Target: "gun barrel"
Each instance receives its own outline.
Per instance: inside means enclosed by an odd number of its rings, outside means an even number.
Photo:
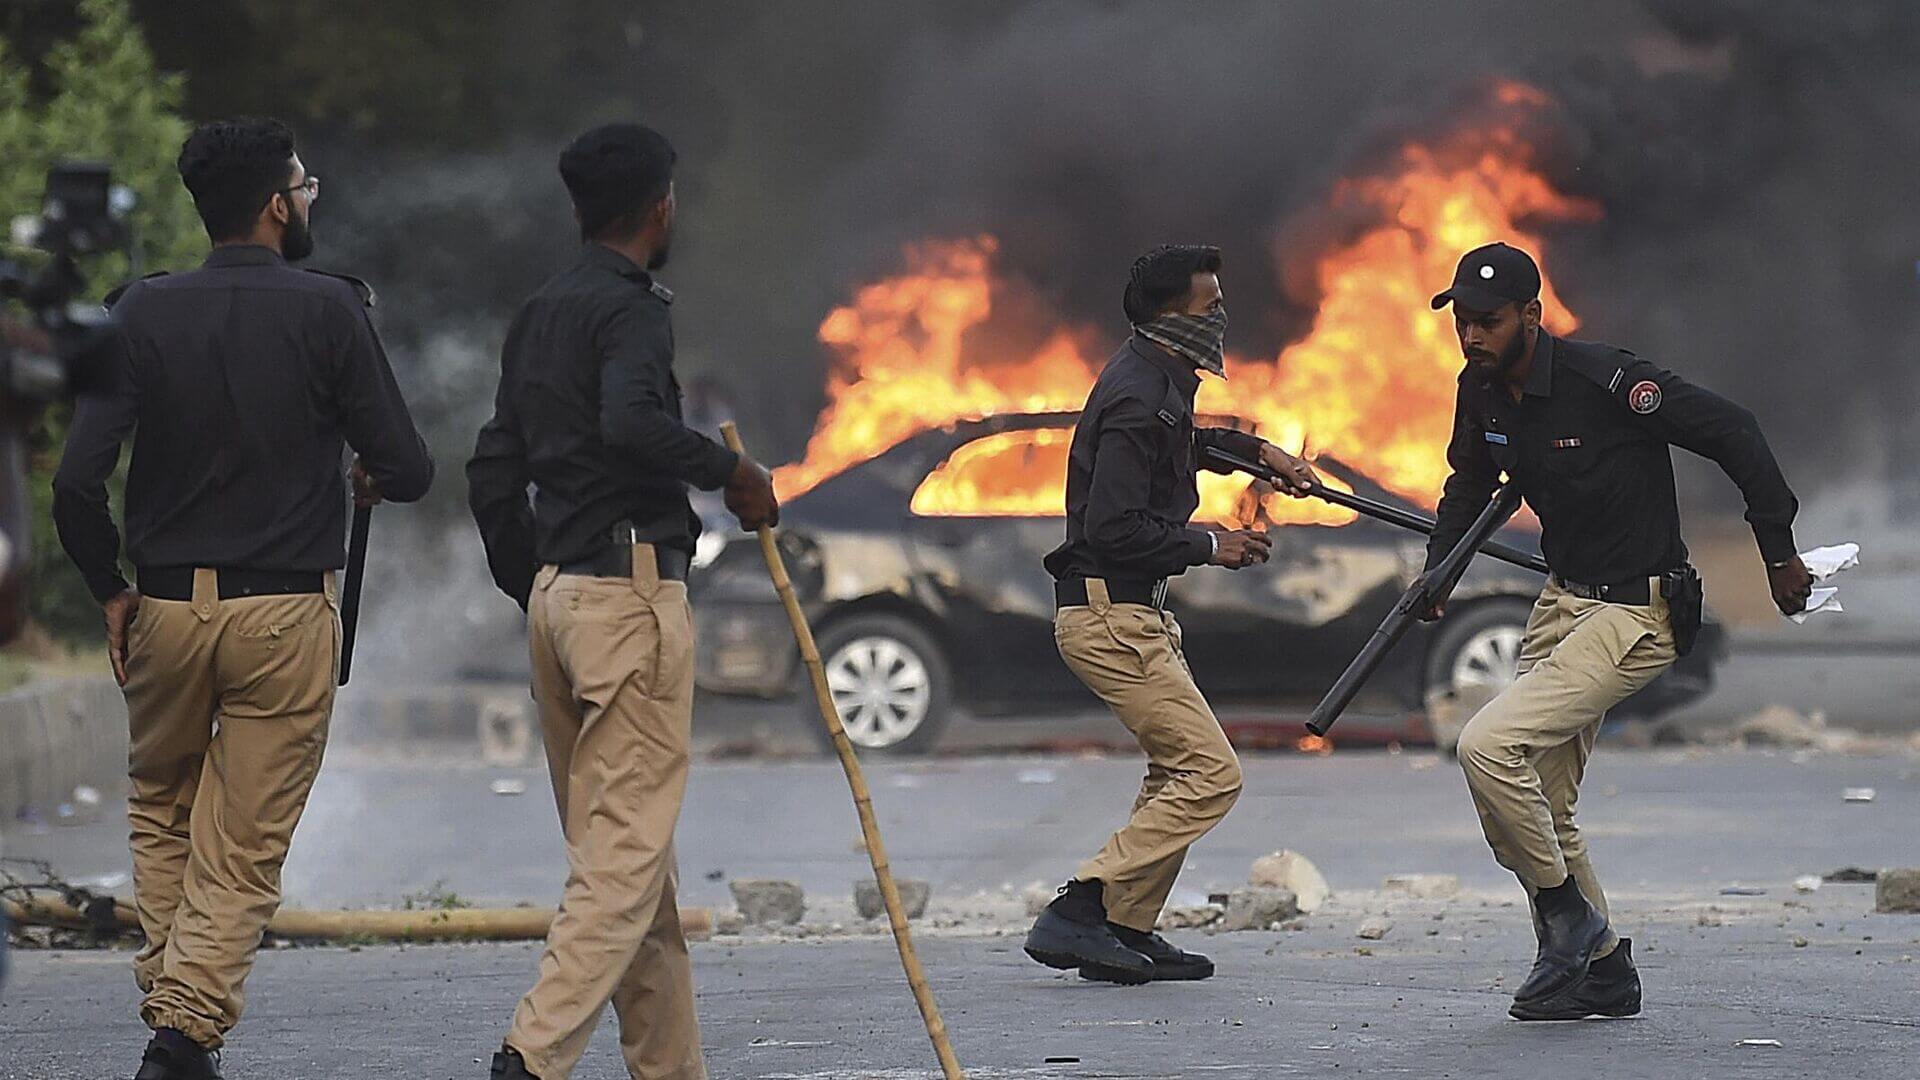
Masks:
[[[1323,737],[1392,649],[1427,608],[1450,593],[1474,555],[1493,532],[1500,528],[1518,507],[1520,497],[1517,487],[1512,482],[1499,489],[1457,545],[1429,572],[1411,584],[1363,648],[1311,713],[1307,726],[1312,733]]]
[[[1310,492],[1312,496],[1386,523],[1431,536],[1437,526],[1434,519],[1356,494],[1333,490],[1321,483]],[[1489,540],[1479,549],[1481,553],[1519,567],[1543,574],[1552,572],[1544,558],[1500,542]],[[1214,461],[1268,482],[1279,484],[1279,475],[1264,465],[1215,448],[1208,448],[1207,453]]]

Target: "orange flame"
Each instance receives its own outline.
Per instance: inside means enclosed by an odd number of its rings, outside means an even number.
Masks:
[[[1336,456],[1387,488],[1429,506],[1435,504],[1448,470],[1444,458],[1461,358],[1449,314],[1430,311],[1429,297],[1446,284],[1462,251],[1501,239],[1543,256],[1540,234],[1516,222],[1590,221],[1599,217],[1598,205],[1557,192],[1530,164],[1531,150],[1509,127],[1460,135],[1443,147],[1408,144],[1389,170],[1344,181],[1333,192],[1331,210],[1373,223],[1318,257],[1313,274],[1320,302],[1310,331],[1268,363],[1229,355],[1228,380],[1206,379],[1196,405],[1201,414],[1237,417],[1264,438],[1291,451]],[[1061,323],[1030,357],[1011,359],[978,355],[967,336],[991,316],[996,295],[1033,303],[1016,284],[993,276],[994,237],[929,241],[907,247],[905,272],[861,288],[822,322],[818,336],[840,355],[823,410],[802,461],[776,470],[776,483],[786,499],[920,431],[958,420],[1004,413],[1078,410],[1098,369],[1083,345],[1102,339],[1096,329]],[[1060,515],[1070,434],[1063,429],[1001,432],[964,446],[930,475],[913,497],[912,510],[925,515]],[[1200,520],[1237,524],[1345,524],[1352,512],[1320,502],[1279,497],[1241,478],[1202,473]],[[1542,274],[1545,323],[1558,334],[1579,325]],[[1508,83],[1494,88],[1495,99],[1508,108],[1537,108],[1546,98],[1531,87]]]

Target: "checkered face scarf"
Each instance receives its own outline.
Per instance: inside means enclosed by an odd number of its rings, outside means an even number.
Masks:
[[[1205,314],[1165,313],[1135,327],[1136,331],[1146,338],[1216,375],[1224,376],[1224,336],[1228,318],[1223,307]]]

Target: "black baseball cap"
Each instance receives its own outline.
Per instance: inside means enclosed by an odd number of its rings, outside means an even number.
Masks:
[[[1437,311],[1452,301],[1471,311],[1491,312],[1509,303],[1525,303],[1538,297],[1541,286],[1541,276],[1533,258],[1524,251],[1503,243],[1493,243],[1469,251],[1460,259],[1451,287],[1432,298],[1431,307]]]

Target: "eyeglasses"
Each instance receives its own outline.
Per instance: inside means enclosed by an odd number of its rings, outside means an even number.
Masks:
[[[295,191],[305,191],[310,202],[317,200],[320,188],[320,180],[317,176],[311,174],[300,184],[284,189],[279,193],[290,194]]]

